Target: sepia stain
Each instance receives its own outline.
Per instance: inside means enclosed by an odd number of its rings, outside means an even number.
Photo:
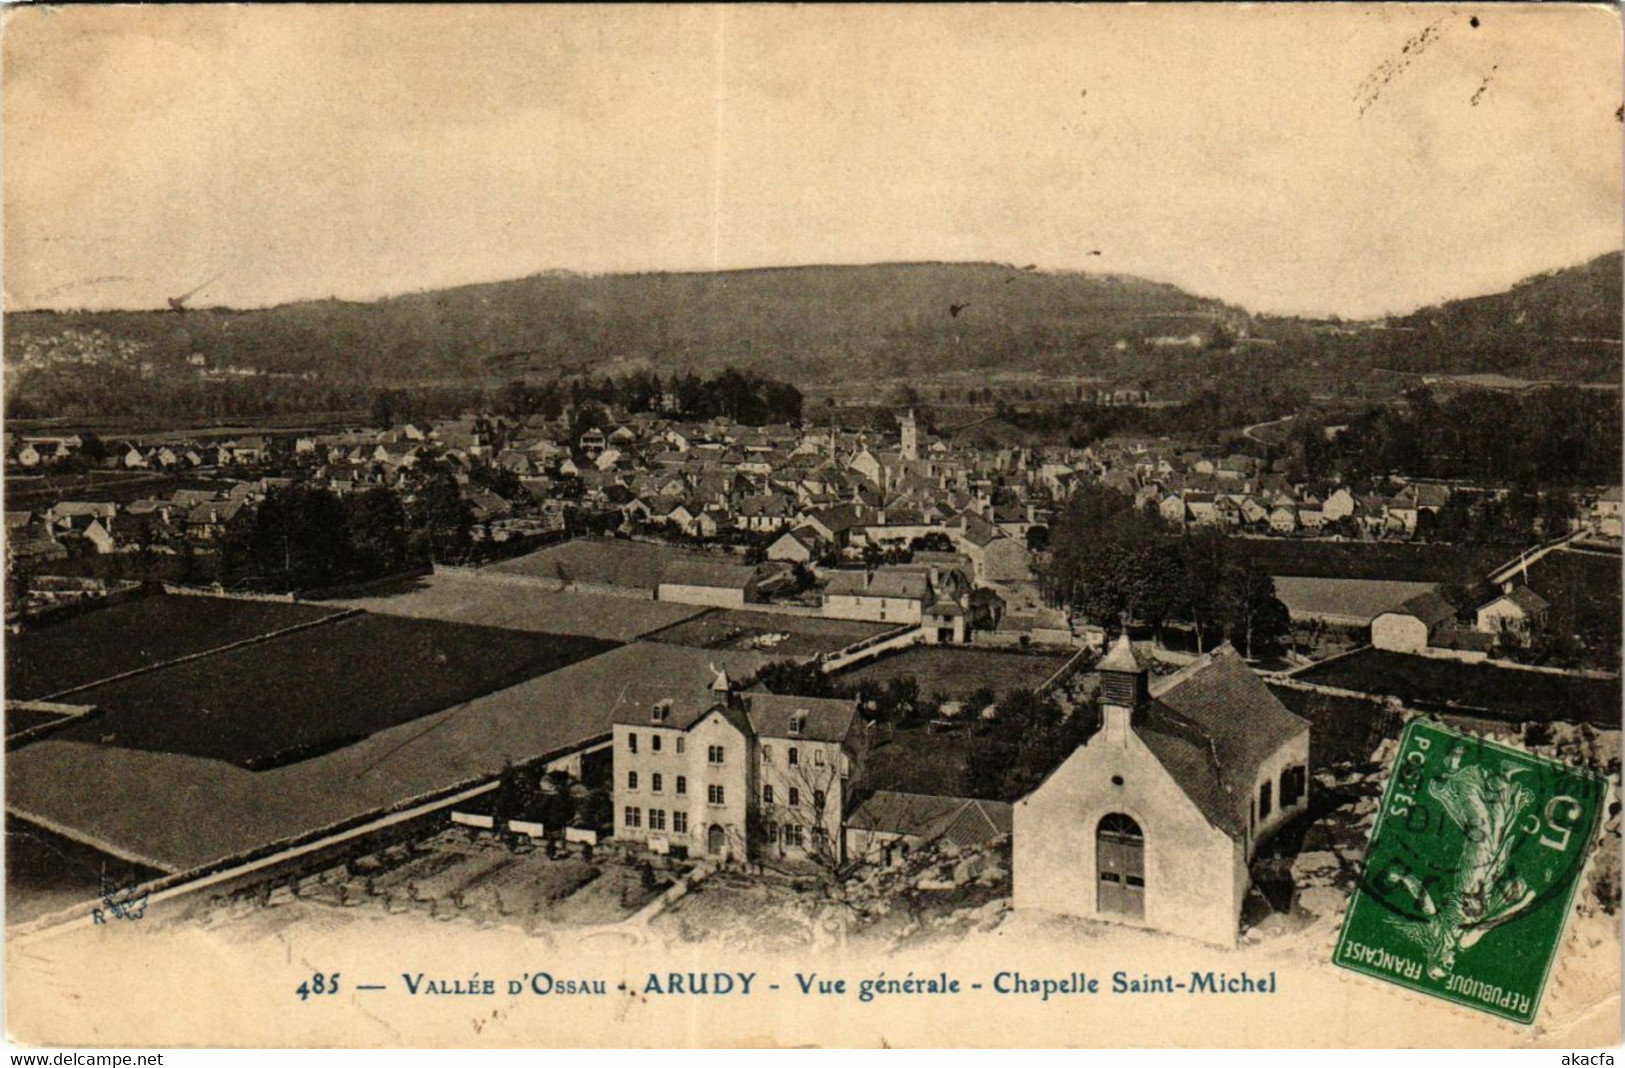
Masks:
[[[1361,117],[1379,99],[1386,87],[1404,72],[1439,39],[1442,20],[1436,20],[1404,43],[1398,55],[1379,64],[1357,87],[1353,98],[1359,105],[1359,113]]]

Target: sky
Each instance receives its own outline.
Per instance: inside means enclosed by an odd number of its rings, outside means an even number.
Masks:
[[[1598,6],[917,6],[897,7],[325,7],[33,8],[8,12],[3,41],[4,294],[6,307],[153,307],[201,285],[192,303],[243,307],[330,296],[357,299],[562,269],[589,273],[926,260],[984,260],[1147,276],[1264,312],[1373,316],[1500,288],[1533,273],[1622,248],[1621,24],[1616,10]]]

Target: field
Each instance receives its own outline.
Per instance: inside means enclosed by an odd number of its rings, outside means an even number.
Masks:
[[[867,788],[952,796],[979,796],[966,788],[964,770],[969,754],[987,743],[982,738],[966,733],[932,734],[920,729],[895,731],[890,742],[872,749],[867,758]],[[991,796],[988,800],[1010,800],[1003,797]]]
[[[714,610],[650,635],[651,640],[708,649],[748,649],[788,657],[800,657],[835,651],[851,644],[893,629],[893,625],[739,610]]]
[[[1427,543],[1377,543],[1269,538],[1229,538],[1228,548],[1241,559],[1272,575],[1460,584],[1466,586],[1483,580],[1487,573],[1516,555],[1518,547]]]
[[[916,646],[865,664],[837,677],[844,684],[855,684],[870,681],[882,682],[908,675],[916,677],[923,695],[940,693],[950,697],[964,697],[984,685],[999,693],[1012,689],[1037,687],[1070,659],[1069,653],[1035,653],[977,650],[960,648]]]
[[[706,560],[730,559],[736,562],[742,559],[692,553],[664,545],[626,540],[593,538],[577,539],[546,547],[525,555],[490,566],[489,570],[503,574],[512,574],[554,582],[604,585],[653,591],[657,586],[667,566],[677,561],[696,558]]]
[[[7,698],[37,699],[135,670],[334,615],[339,609],[312,605],[188,596],[152,596],[74,615],[12,638],[6,646]]]
[[[1528,585],[1550,602],[1556,619],[1572,621],[1573,628],[1587,646],[1589,666],[1618,670],[1621,638],[1621,562],[1618,557],[1580,552],[1559,551],[1548,554],[1528,569]]]
[[[1303,681],[1401,698],[1407,705],[1424,709],[1488,710],[1512,719],[1581,721],[1616,727],[1620,717],[1621,689],[1619,680],[1579,678],[1367,649],[1344,658],[1317,665],[1295,676]]]
[[[170,666],[82,691],[77,698],[107,710],[94,721],[63,730],[55,738],[219,759],[256,771],[279,766],[353,743],[376,732],[522,682],[614,648],[614,643],[589,638],[549,635],[379,615],[358,615],[248,646]]]
[[[384,586],[359,596],[332,602],[373,612],[527,631],[578,635],[625,643],[706,612],[702,607],[631,598],[556,591],[445,572]]]
[[[134,886],[161,874],[155,870],[128,863],[9,815],[6,819],[6,871],[5,920],[8,925],[26,922],[69,906],[96,900],[106,887],[110,892]]]

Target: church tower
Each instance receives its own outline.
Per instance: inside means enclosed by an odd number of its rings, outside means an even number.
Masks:
[[[915,461],[919,460],[918,437],[918,431],[914,411],[910,408],[900,421],[901,439],[901,456],[906,461]]]
[[[1126,743],[1131,722],[1149,699],[1149,675],[1138,663],[1132,650],[1126,629],[1097,668],[1100,675],[1100,700],[1102,711],[1102,738],[1109,744],[1121,745]]]

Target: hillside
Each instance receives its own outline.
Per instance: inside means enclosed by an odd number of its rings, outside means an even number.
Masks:
[[[476,390],[576,373],[715,372],[729,365],[849,398],[866,397],[899,380],[948,382],[955,398],[1000,376],[1085,376],[1150,389],[1159,401],[1186,399],[1199,393],[1278,392],[1259,409],[1272,416],[1311,395],[1379,398],[1405,380],[1372,371],[1486,373],[1587,382],[1618,381],[1620,370],[1621,255],[1614,254],[1531,278],[1504,292],[1446,303],[1377,325],[1258,317],[1166,284],[1123,276],[1030,270],[990,263],[796,267],[708,273],[580,275],[559,272],[359,303],[325,299],[253,310],[11,313],[6,316],[7,414],[13,417],[137,415],[225,418],[364,407],[378,386]],[[1234,344],[1223,340],[1245,326],[1252,336]],[[447,396],[452,408],[471,401]]]
[[[996,367],[1057,371],[1069,369],[1079,352],[1093,352],[1123,336],[1201,330],[1226,307],[1169,286],[1126,277],[1028,271],[997,264],[925,264],[587,276],[558,273],[360,303],[315,301],[247,311],[17,313],[7,317],[7,358],[14,361],[31,338],[55,336],[66,329],[99,330],[138,342],[162,363],[202,353],[210,365],[392,381],[511,377],[644,366],[667,372],[689,368],[705,373],[730,364],[808,382]]]
[[[1577,266],[1534,275],[1499,293],[1445,302],[1393,320],[1381,339],[1380,352],[1396,370],[1523,373],[1526,377],[1618,381],[1622,322],[1622,255],[1616,251]]]

